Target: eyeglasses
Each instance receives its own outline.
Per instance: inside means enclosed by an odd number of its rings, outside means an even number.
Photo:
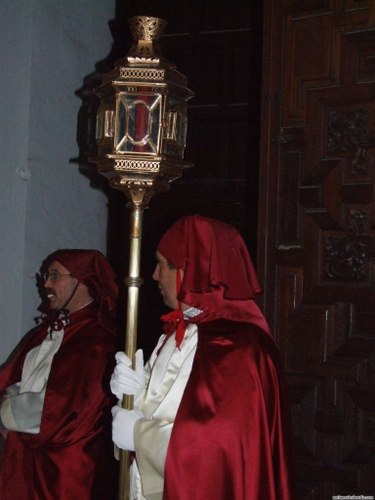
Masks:
[[[42,274],[42,277],[45,282],[48,280],[49,280],[53,283],[55,283],[60,277],[64,276],[68,276],[73,278],[73,276],[71,273],[65,274],[61,274],[57,272],[46,272]]]

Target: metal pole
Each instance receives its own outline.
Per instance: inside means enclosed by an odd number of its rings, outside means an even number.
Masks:
[[[139,289],[143,282],[140,276],[141,249],[144,206],[133,203],[128,203],[131,209],[129,234],[130,242],[129,269],[129,276],[124,281],[128,288],[126,330],[125,353],[132,361],[134,366],[135,353],[137,345],[138,308],[139,296]],[[119,478],[119,489],[118,500],[129,500],[130,478],[130,452],[125,450],[119,450],[120,467]],[[134,396],[124,395],[122,403],[122,407],[128,410],[132,410],[134,406]]]

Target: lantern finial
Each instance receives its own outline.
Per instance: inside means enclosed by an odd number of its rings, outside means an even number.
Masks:
[[[142,40],[148,41],[159,40],[163,33],[168,23],[164,20],[159,18],[143,16],[136,16],[129,19],[128,21],[131,32],[135,41]]]
[[[158,65],[162,62],[164,66],[175,68],[175,65],[169,62],[163,57],[159,41],[167,25],[166,21],[160,18],[144,16],[135,16],[128,20],[129,25],[133,38],[133,43],[128,54],[116,62],[114,66],[119,67],[125,65],[135,66],[144,65],[149,66]]]

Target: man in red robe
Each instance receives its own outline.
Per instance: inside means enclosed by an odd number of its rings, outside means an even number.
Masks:
[[[173,311],[163,317],[166,328],[143,371],[141,352],[137,353],[135,371],[130,368],[130,360],[122,352],[116,355],[117,365],[111,379],[111,389],[119,399],[123,393],[135,395],[135,408],[129,411],[116,406],[113,411],[112,433],[115,444],[124,449],[135,451],[131,477],[131,500],[290,500],[294,499],[290,415],[288,397],[278,351],[265,319],[254,301],[260,287],[247,250],[238,232],[232,226],[197,215],[184,217],[176,222],[161,239],[156,251],[157,263],[154,275],[165,303]]]
[[[93,500],[116,499],[116,466],[113,460],[113,447],[110,437],[110,409],[113,404],[109,389],[109,380],[114,364],[114,354],[116,350],[115,323],[118,288],[115,282],[115,274],[104,256],[96,250],[62,250],[51,255],[44,285],[47,291],[51,309],[41,325],[33,331],[12,361],[6,365],[0,373],[0,425],[2,437],[6,439],[0,478],[0,500]]]

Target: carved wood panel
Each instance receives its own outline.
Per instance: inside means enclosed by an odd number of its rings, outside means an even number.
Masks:
[[[290,386],[297,461],[298,493],[300,499],[331,499],[333,495],[375,495],[375,284],[375,221],[374,204],[375,142],[375,3],[371,0],[267,0],[265,10],[263,115],[261,149],[261,169],[258,271],[265,288],[262,306],[280,347]]]

